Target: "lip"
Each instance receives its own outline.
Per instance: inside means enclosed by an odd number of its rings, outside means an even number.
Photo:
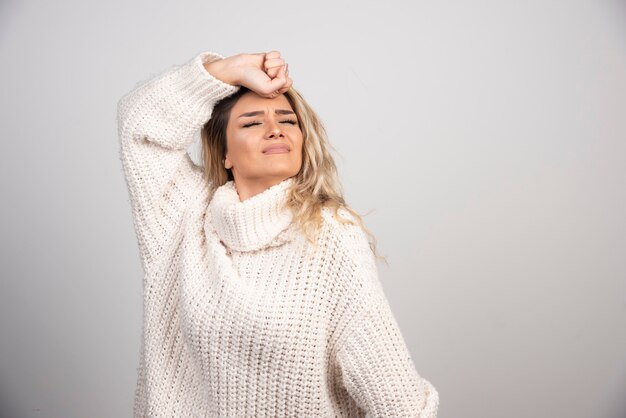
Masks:
[[[290,150],[289,146],[286,144],[274,144],[267,147],[262,151],[264,154],[268,154],[285,153],[289,152]]]

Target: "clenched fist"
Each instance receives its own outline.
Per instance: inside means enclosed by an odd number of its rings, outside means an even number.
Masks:
[[[229,57],[204,64],[205,69],[213,76],[222,81],[232,85],[240,85],[248,88],[263,97],[273,98],[287,91],[293,83],[293,79],[289,78],[288,65],[280,56],[280,51],[271,51],[266,53],[242,53]]]

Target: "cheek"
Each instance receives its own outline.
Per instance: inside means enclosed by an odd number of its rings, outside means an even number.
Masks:
[[[258,144],[250,138],[240,133],[235,133],[230,139],[228,143],[230,157],[234,160],[245,160],[256,157],[257,149]]]
[[[296,142],[295,140],[296,147],[298,151],[298,152],[301,156],[303,153],[303,139],[301,135]]]

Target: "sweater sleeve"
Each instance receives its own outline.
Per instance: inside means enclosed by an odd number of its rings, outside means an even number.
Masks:
[[[400,329],[380,284],[371,298],[374,302],[369,302],[354,319],[337,352],[337,360],[342,376],[343,383],[347,391],[361,409],[366,412],[367,417],[407,417],[436,418],[439,400],[437,391],[431,383],[419,375],[401,333]]]
[[[195,165],[187,153],[187,148],[195,140],[195,135],[208,120],[216,103],[239,90],[239,86],[232,85],[215,78],[204,68],[203,63],[225,58],[219,53],[204,51],[183,65],[176,66],[138,85],[119,100],[117,107],[118,134],[120,143],[120,157],[130,197],[134,224],[144,270],[150,268],[164,253],[172,248],[185,210],[190,202],[204,188],[203,170]]]

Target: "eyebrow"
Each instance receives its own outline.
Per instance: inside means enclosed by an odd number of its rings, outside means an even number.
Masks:
[[[254,111],[250,112],[244,113],[238,116],[238,118],[245,117],[250,117],[255,116],[262,115],[266,112],[262,111]],[[276,114],[287,115],[294,114],[294,112],[290,110],[286,109],[276,109],[275,112]]]

